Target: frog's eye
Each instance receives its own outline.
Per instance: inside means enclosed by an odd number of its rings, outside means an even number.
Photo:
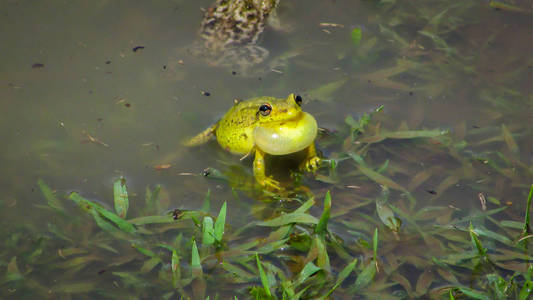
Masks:
[[[271,105],[269,104],[264,104],[259,107],[259,113],[264,116],[268,116],[271,113],[272,109]]]
[[[300,95],[296,95],[295,100],[295,101],[298,106],[302,106],[301,105],[303,101],[301,96]]]

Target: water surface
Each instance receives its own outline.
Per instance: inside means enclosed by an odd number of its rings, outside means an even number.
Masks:
[[[2,297],[30,298],[43,296],[42,285],[60,297],[113,298],[129,284],[112,272],[137,272],[144,257],[133,250],[123,241],[109,241],[90,217],[62,196],[67,211],[88,227],[79,240],[62,238],[51,229],[56,222],[55,212],[38,207],[47,204],[36,183],[40,178],[61,196],[73,191],[112,209],[114,180],[124,175],[128,185],[131,219],[148,215],[162,215],[174,209],[199,210],[209,189],[211,193],[211,212],[215,218],[223,201],[228,201],[227,248],[270,235],[267,229],[236,234],[238,227],[291,211],[299,205],[291,202],[264,203],[265,197],[237,187],[233,193],[229,183],[199,176],[206,167],[244,172],[242,182],[251,181],[251,159],[241,161],[221,151],[214,142],[197,149],[186,149],[179,143],[217,120],[237,99],[266,95],[285,98],[292,91],[304,96],[304,109],[316,117],[320,126],[332,132],[317,141],[324,156],[338,160],[338,177],[333,181],[328,165],[321,168],[319,178],[305,177],[304,184],[318,201],[310,213],[320,218],[323,196],[330,189],[333,199],[330,232],[343,239],[350,257],[359,259],[357,275],[373,255],[361,240],[370,244],[375,227],[380,230],[380,262],[382,269],[375,282],[356,292],[363,298],[379,293],[401,297],[442,296],[437,289],[467,286],[481,291],[492,272],[451,264],[444,268],[430,260],[472,249],[467,229],[471,215],[484,211],[479,198],[489,199],[486,209],[508,208],[488,219],[475,219],[473,223],[515,242],[520,231],[499,221],[522,222],[533,173],[531,118],[533,106],[532,6],[491,8],[486,0],[459,4],[454,1],[407,1],[282,1],[278,14],[284,31],[268,28],[259,44],[276,56],[291,55],[285,66],[258,76],[248,77],[223,68],[211,67],[186,52],[194,43],[203,12],[212,1],[99,1],[5,1],[0,4],[0,35],[2,54],[0,61],[0,133],[3,142],[0,151],[1,214],[5,240],[11,240],[0,253],[0,274],[16,256],[25,281],[2,280]],[[95,235],[117,249],[119,253],[103,255],[77,269],[70,265],[54,268],[72,257],[28,259],[33,244],[24,244],[20,234],[34,242],[45,239],[45,253],[55,256],[58,249],[84,248],[80,256],[93,254]],[[390,186],[389,202],[403,225],[399,233],[392,233],[379,218],[374,202],[363,201],[381,198],[384,181],[363,170],[347,153],[360,155],[368,167],[401,186],[404,191]],[[127,292],[140,298],[180,295],[160,273],[168,271],[170,255],[164,251],[165,262],[148,273],[139,275],[146,285]],[[511,250],[526,256],[511,262],[499,259],[494,273],[507,279],[513,272],[526,273],[531,250],[519,251],[490,235],[482,236],[484,244],[496,256]],[[308,254],[281,250],[263,257],[284,270],[288,278],[301,271],[301,260]],[[207,286],[207,295],[247,297],[247,286],[260,285],[259,280]],[[365,134],[350,139],[345,117],[357,119],[383,105],[383,111],[374,115]],[[370,144],[372,136],[407,130],[419,132],[448,131],[439,137],[388,139]],[[162,186],[162,204],[149,213],[144,210],[146,187]],[[334,277],[350,260],[328,248]],[[216,283],[224,271],[206,263],[206,280]],[[356,274],[333,296],[346,300],[354,291],[348,292]],[[152,243],[170,243],[178,233],[148,238]],[[81,290],[61,288],[66,283],[93,283]],[[113,263],[135,254],[135,262],[114,267]],[[42,270],[31,271],[33,264],[58,275],[53,281]],[[457,231],[434,230],[434,223],[445,228],[458,225]],[[289,258],[291,268],[275,259],[275,255]],[[192,225],[182,239],[189,241],[195,233]],[[426,288],[416,286],[419,277],[430,281]],[[185,285],[185,293],[193,296],[197,286]],[[183,242],[183,250],[190,254],[190,244]],[[353,37],[354,30],[362,32],[360,40]],[[427,278],[426,269],[439,274]],[[169,169],[157,170],[163,164],[172,165]],[[66,269],[73,279],[60,275]],[[518,275],[519,287],[526,275]],[[212,250],[202,250],[203,259]],[[185,262],[183,274],[191,271]]]

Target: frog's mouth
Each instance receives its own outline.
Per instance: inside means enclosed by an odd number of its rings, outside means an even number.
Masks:
[[[316,137],[318,128],[317,123],[314,117],[306,112],[302,112],[298,117],[288,120],[266,124],[255,128],[254,131],[254,136],[255,146],[261,150],[272,155],[284,155],[297,152],[306,148],[313,143]]]

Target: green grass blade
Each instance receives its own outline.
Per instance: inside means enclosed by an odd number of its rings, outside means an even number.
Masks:
[[[213,221],[211,217],[207,216],[203,218],[202,227],[202,244],[205,245],[212,245],[215,241],[214,232]]]
[[[61,202],[57,198],[49,187],[45,184],[43,180],[39,179],[37,183],[41,191],[45,197],[49,206],[54,209],[63,212],[65,211],[63,206]]]
[[[97,226],[101,228],[102,230],[107,232],[117,238],[122,239],[129,240],[130,236],[126,234],[126,233],[115,226],[110,222],[106,219],[101,216],[95,209],[90,209],[89,212],[93,217]]]
[[[519,300],[525,300],[530,299],[529,296],[531,293],[533,289],[533,281],[527,279],[519,293]]]
[[[128,233],[132,233],[136,232],[134,225],[125,220],[121,218],[117,215],[111,212],[97,204],[89,200],[84,198],[77,193],[73,192],[67,197],[75,202],[80,206],[85,209],[93,209],[101,215],[119,227],[123,231]]]
[[[351,32],[351,37],[352,43],[356,46],[358,46],[361,40],[362,36],[362,32],[361,28],[353,28]]]
[[[125,219],[129,208],[129,201],[127,189],[126,182],[125,178],[121,177],[114,182],[114,204],[115,210],[119,217]]]
[[[519,148],[517,143],[512,134],[509,130],[505,124],[502,124],[502,134],[503,138],[509,149],[512,153],[517,153],[519,152]]]
[[[318,224],[318,219],[311,215],[304,213],[288,213],[267,221],[261,222],[257,224],[260,226],[277,227],[294,223],[311,224]]]
[[[487,251],[482,245],[472,225],[470,222],[469,231],[472,243],[475,249],[477,249],[479,255],[481,256],[485,256]]]
[[[269,281],[267,276],[263,269],[257,253],[255,254],[256,260],[256,262],[258,270],[260,277],[261,282],[263,286],[265,292],[270,298],[271,296],[271,294],[269,286]]]
[[[458,287],[458,288],[463,294],[467,296],[471,299],[486,300],[490,300],[491,298],[486,293],[472,289],[464,287]]]
[[[293,213],[304,213],[308,210],[315,204],[314,197],[311,197],[310,199],[303,203],[300,207],[296,209]]]
[[[451,300],[455,300],[455,297],[453,296],[453,292],[451,288],[449,291],[449,299]]]
[[[226,210],[227,212],[226,206],[226,202],[224,202],[221,208],[218,216],[215,222],[214,229],[214,237],[217,242],[221,242],[224,232],[226,216]]]
[[[479,228],[479,227],[473,229],[476,234],[480,236],[490,238],[498,241],[502,243],[508,245],[512,245],[513,241],[507,237],[490,230],[483,228]]]
[[[159,203],[159,196],[161,191],[161,187],[160,185],[156,185],[152,192],[149,187],[146,188],[145,199],[146,209],[151,212],[153,213],[154,212],[159,211],[160,206]]]
[[[331,198],[330,191],[328,190],[324,199],[324,205],[323,212],[319,221],[318,222],[317,226],[315,228],[315,233],[320,234],[325,234],[327,230],[327,224],[329,220],[330,216],[331,202]]]
[[[140,270],[140,273],[148,273],[152,271],[155,267],[161,263],[162,263],[161,259],[157,257],[152,257],[144,262]]]
[[[523,232],[524,235],[529,233],[530,231],[530,209],[531,201],[533,197],[533,183],[530,188],[529,194],[527,200],[526,210],[524,223]]]
[[[373,259],[372,261],[370,261],[368,265],[366,265],[362,272],[358,275],[354,284],[350,291],[353,292],[358,292],[365,287],[371,283],[377,271],[376,267],[376,263]]]
[[[533,13],[533,12],[520,8],[520,7],[505,3],[502,1],[496,1],[492,0],[488,3],[490,7],[495,9],[513,12],[528,13],[530,14]]]
[[[308,278],[316,273],[321,270],[321,268],[317,266],[312,262],[308,262],[302,269],[299,274],[296,280],[295,285],[296,286],[298,286],[305,282]]]
[[[176,250],[174,250],[176,249],[172,250],[171,267],[173,278],[172,277],[173,283],[173,285],[175,288],[179,286],[179,283],[181,279],[180,260]]]
[[[429,138],[434,138],[442,136],[448,133],[448,131],[442,130],[407,130],[403,131],[380,132],[379,134],[365,138],[361,141],[368,142],[381,141],[387,139],[406,139]]]
[[[392,180],[369,168],[362,165],[357,166],[362,173],[373,181],[381,185],[401,191],[407,193],[407,190]]]
[[[1,284],[13,281],[17,281],[21,279],[23,279],[23,277],[18,267],[17,262],[17,257],[13,256],[7,266],[6,274],[4,279],[0,281]]]
[[[177,222],[172,215],[168,214],[169,215],[160,215],[148,216],[131,219],[128,220],[129,223],[136,225],[158,224],[174,223]]]
[[[334,100],[333,94],[340,89],[343,85],[347,83],[350,77],[346,77],[339,80],[327,83],[312,90],[308,92],[310,96],[314,99],[318,99],[320,101],[329,102]]]
[[[345,267],[343,269],[339,274],[336,281],[334,286],[329,290],[327,294],[322,297],[322,299],[328,298],[334,291],[339,286],[341,285],[344,280],[348,277],[353,270],[354,270],[358,260],[359,259],[355,258]]]
[[[377,261],[377,257],[378,239],[378,230],[376,227],[373,237],[373,259],[376,263]]]
[[[199,254],[197,246],[196,241],[193,240],[193,242],[191,252],[191,263],[192,275],[194,278],[201,277],[203,274],[200,257]]]
[[[149,257],[154,258],[154,257],[159,258],[157,254],[150,250],[146,248],[140,246],[136,244],[132,244],[131,246],[137,250],[142,254]]]
[[[130,272],[112,272],[112,274],[118,277],[120,277],[126,287],[135,287],[142,286],[147,283],[143,280],[139,278]]]
[[[331,273],[331,269],[330,262],[325,243],[324,238],[317,235],[316,234],[313,243],[314,241],[314,247],[316,247],[317,255],[317,262],[316,260],[317,265],[325,271],[329,273]]]

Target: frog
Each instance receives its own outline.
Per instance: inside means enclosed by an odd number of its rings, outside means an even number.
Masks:
[[[302,171],[315,172],[321,163],[321,159],[317,154],[315,143],[318,130],[317,122],[311,114],[303,111],[301,107],[303,100],[301,96],[291,93],[287,98],[263,97],[258,97],[243,101],[235,101],[234,105],[227,111],[221,119],[200,133],[184,142],[184,146],[191,147],[202,145],[214,137],[223,149],[233,154],[246,156],[254,154],[253,167],[253,174],[257,183],[266,189],[282,190],[280,183],[271,176],[266,175],[265,157],[269,155],[278,156],[301,152],[305,152],[305,156],[299,167]]]
[[[189,54],[210,66],[231,69],[232,73],[250,77],[264,74],[271,69],[283,65],[286,58],[277,59],[267,66],[266,62],[270,55],[269,50],[258,45],[267,24],[278,30],[284,30],[279,24],[277,16],[277,8],[280,0],[217,0],[205,11],[199,27],[197,40],[186,49]],[[169,64],[171,70],[176,69],[176,62],[172,60]]]

